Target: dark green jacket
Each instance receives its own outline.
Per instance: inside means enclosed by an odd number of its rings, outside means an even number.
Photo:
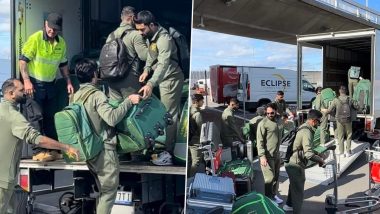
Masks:
[[[258,124],[258,126],[256,135],[256,139],[258,154],[259,157],[265,156],[267,158],[278,158],[279,156],[279,148],[283,134],[283,125],[282,120],[278,117],[277,116],[274,122],[266,117]]]
[[[13,189],[17,183],[17,179],[16,177],[18,172],[21,155],[23,144],[24,139],[26,143],[38,145],[41,138],[41,134],[28,123],[24,116],[20,113],[16,103],[8,101],[0,102],[0,188],[9,189]]]
[[[189,144],[190,145],[192,145],[199,144],[201,129],[203,123],[203,119],[201,111],[201,109],[193,105],[191,105],[190,110],[190,120],[189,125],[192,126],[188,128],[191,129],[193,133],[193,135]],[[193,127],[194,126],[196,127]]]
[[[124,117],[128,111],[132,106],[131,100],[127,99],[121,102],[117,108],[115,108],[110,105],[106,96],[102,91],[98,90],[90,95],[86,101],[85,100],[84,106],[87,112],[89,118],[98,135],[103,135],[107,127],[107,125],[111,127],[115,127]],[[91,88],[95,88],[95,86],[89,83],[79,85],[80,89],[76,92],[75,91],[73,102],[77,101],[80,96]],[[114,149],[115,145],[111,145],[111,147],[105,147],[109,149]],[[117,142],[110,142],[112,144],[114,144]]]
[[[183,72],[182,71],[178,63],[177,48],[174,39],[170,37],[169,32],[165,29],[163,27],[159,26],[158,30],[154,36],[148,42],[148,54],[146,64],[144,70],[149,73],[153,72],[152,76],[147,83],[154,87],[159,85],[164,81],[170,78],[170,77],[174,77]]]
[[[305,162],[306,163],[308,162],[304,159],[310,160],[315,154],[312,148],[315,129],[306,122],[300,126],[299,129],[301,129],[297,132],[296,137],[294,141],[293,148],[293,153],[289,161],[289,163],[297,164],[304,168],[306,168]],[[298,155],[300,154],[296,151],[303,151],[303,155]],[[302,129],[301,130],[302,127],[307,127]]]

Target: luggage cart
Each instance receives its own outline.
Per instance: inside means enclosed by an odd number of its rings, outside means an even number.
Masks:
[[[332,153],[333,159],[326,163],[325,165],[332,165],[333,176],[334,190],[332,195],[330,194],[326,196],[325,203],[325,209],[328,214],[343,213],[347,214],[356,213],[372,213],[375,211],[380,209],[380,199],[378,195],[373,195],[371,194],[367,196],[338,199],[337,166],[337,160],[336,156],[335,151],[336,146],[328,148]],[[380,152],[371,150],[366,150],[368,155],[369,171],[369,188],[371,188],[374,181],[380,183],[380,159],[374,159],[374,157],[380,157]]]

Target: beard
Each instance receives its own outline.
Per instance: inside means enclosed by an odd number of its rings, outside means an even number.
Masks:
[[[26,100],[27,98],[25,94],[24,95],[16,97],[15,100],[17,103],[21,104],[25,104],[26,102]]]

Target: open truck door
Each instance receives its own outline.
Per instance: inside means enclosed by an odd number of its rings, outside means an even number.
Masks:
[[[297,88],[298,108],[301,109],[302,98],[301,93],[302,87],[303,63],[304,47],[318,48],[322,50],[322,60],[323,65],[322,74],[322,87],[327,88],[331,88],[337,92],[340,85],[348,86],[348,71],[351,66],[356,66],[361,67],[362,73],[362,77],[371,81],[369,96],[369,100],[370,106],[365,112],[358,112],[358,116],[363,122],[365,130],[371,132],[377,127],[376,122],[380,116],[380,94],[373,93],[380,88],[380,31],[376,29],[364,29],[362,30],[336,32],[308,35],[301,35],[297,36],[297,74],[298,84]]]

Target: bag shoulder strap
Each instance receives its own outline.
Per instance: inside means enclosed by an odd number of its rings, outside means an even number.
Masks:
[[[74,100],[73,96],[71,101],[70,99],[70,104],[73,103],[77,103],[84,104],[85,102],[89,97],[89,96],[99,90],[94,87],[90,87],[92,88],[86,89],[87,90],[80,95],[78,99],[74,101]]]
[[[123,39],[128,33],[129,32],[135,29],[127,29],[124,31],[123,32],[120,37],[121,40],[123,40]]]

